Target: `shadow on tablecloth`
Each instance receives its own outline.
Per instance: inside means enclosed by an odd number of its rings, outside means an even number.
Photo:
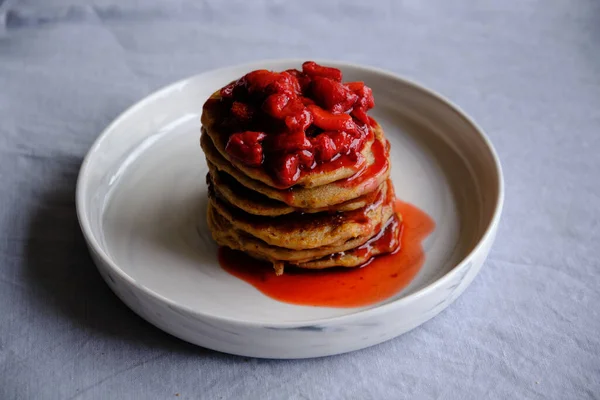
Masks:
[[[91,337],[95,336],[100,340],[118,340],[126,342],[129,347],[139,344],[140,348],[160,348],[173,352],[195,353],[201,356],[231,357],[192,345],[161,331],[138,316],[126,307],[114,294],[102,279],[89,254],[77,220],[75,208],[75,190],[77,174],[82,159],[75,158],[59,160],[52,160],[58,167],[48,169],[48,180],[44,185],[48,190],[42,190],[29,224],[25,252],[27,270],[26,275],[31,284],[33,297],[48,314],[56,317],[62,325],[82,330]]]

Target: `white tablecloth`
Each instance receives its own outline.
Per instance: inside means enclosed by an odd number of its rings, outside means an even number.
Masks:
[[[0,0],[0,307],[0,399],[134,398],[279,399],[412,399],[555,399],[600,398],[600,3],[594,0],[462,1],[246,1],[22,0]],[[301,361],[267,361],[230,356],[194,347],[159,331],[128,310],[101,280],[85,249],[74,211],[74,184],[82,158],[97,135],[124,108],[163,85],[208,69],[260,59],[288,57],[337,59],[376,66],[410,77],[450,98],[475,118],[490,136],[503,162],[506,182],[506,208],[495,245],[483,269],[470,288],[445,312],[416,330],[381,345],[346,355]]]

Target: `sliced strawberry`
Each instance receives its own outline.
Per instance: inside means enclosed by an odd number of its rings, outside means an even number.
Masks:
[[[254,108],[250,104],[234,101],[231,107],[231,114],[241,122],[245,122],[246,123],[251,121],[254,114]]]
[[[303,131],[296,131],[291,133],[270,135],[265,142],[265,145],[269,152],[275,152],[282,153],[280,152],[290,153],[302,150],[310,149],[312,146],[310,142]]]
[[[341,154],[345,154],[349,152],[353,138],[353,137],[344,131],[332,131],[330,132],[325,132],[322,134],[327,134],[333,141],[335,145],[337,152]]]
[[[254,94],[259,94],[265,91],[266,88],[278,77],[278,73],[262,69],[253,71],[245,75],[242,80],[247,88],[249,93]]]
[[[314,79],[314,77],[319,76],[326,77],[334,80],[340,82],[342,81],[342,73],[339,69],[328,67],[322,66],[312,61],[308,61],[302,64],[302,69],[304,73]]]
[[[281,119],[285,117],[284,109],[288,104],[290,100],[289,96],[285,94],[281,93],[279,94],[273,94],[266,98],[262,106],[263,111],[275,118]]]
[[[310,169],[314,168],[315,163],[315,159],[314,154],[312,151],[308,150],[302,150],[297,153],[300,165],[303,169]]]
[[[362,123],[368,124],[369,122],[369,118],[365,109],[365,108],[359,105],[356,105],[351,112],[351,115],[356,118],[356,119]]]
[[[311,139],[311,142],[313,146],[316,160],[320,163],[327,162],[334,158],[338,153],[335,143],[331,137],[327,134],[323,133]]]
[[[284,186],[289,187],[295,184],[298,180],[301,174],[298,154],[286,154],[275,158],[271,162],[271,170],[276,180]]]
[[[287,127],[290,131],[295,131],[297,130],[304,131],[311,125],[313,121],[313,117],[311,113],[307,109],[303,107],[303,109],[289,115],[285,119],[285,123]]]
[[[310,105],[306,107],[313,114],[313,124],[326,131],[356,131],[357,128],[350,115],[346,114],[333,114],[315,105]]]
[[[295,69],[290,69],[285,71],[286,72],[295,77],[297,82],[298,82],[300,89],[299,93],[305,93],[307,90],[310,84],[311,80],[309,76]]]
[[[360,81],[357,81],[353,82],[348,82],[344,84],[347,88],[356,93],[356,92],[360,90],[365,86],[364,82]]]
[[[334,80],[327,78],[316,76],[313,80],[311,87],[312,93],[316,102],[324,108],[335,113],[342,113],[350,110],[359,98],[357,94],[353,93],[349,88]]]
[[[263,149],[260,142],[265,139],[266,134],[262,132],[246,131],[233,134],[229,138],[226,147],[226,152],[233,157],[239,160],[248,166],[257,167],[261,165],[263,161]]]
[[[274,79],[265,89],[265,93],[283,93],[289,96],[289,97],[293,97],[300,93],[301,91],[300,85],[297,79],[292,75],[287,72],[277,73]]]

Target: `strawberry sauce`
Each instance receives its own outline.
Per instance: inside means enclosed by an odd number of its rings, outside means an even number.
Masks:
[[[400,247],[394,253],[372,258],[362,266],[357,268],[339,268],[320,270],[304,270],[287,267],[283,275],[276,276],[271,264],[253,259],[241,252],[231,250],[223,247],[219,249],[219,262],[224,270],[250,284],[267,296],[280,301],[299,305],[335,307],[357,307],[369,305],[386,300],[398,293],[410,283],[419,271],[425,260],[425,253],[421,242],[435,229],[435,222],[423,211],[408,203],[396,201],[394,209],[402,215]],[[393,218],[376,237],[356,250],[367,256],[371,250],[380,246],[389,246],[391,240],[395,240],[392,233],[398,220]]]

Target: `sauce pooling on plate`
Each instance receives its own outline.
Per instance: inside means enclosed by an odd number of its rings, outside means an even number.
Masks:
[[[375,257],[360,268],[342,268],[319,270],[297,270],[290,268],[281,276],[276,276],[270,263],[256,260],[240,252],[222,246],[219,250],[219,261],[223,269],[233,275],[247,282],[269,297],[287,303],[310,306],[347,307],[360,307],[380,302],[396,294],[410,283],[417,274],[424,262],[425,258],[422,242],[435,228],[435,222],[423,211],[408,203],[396,201],[395,210],[403,216],[400,248],[392,254]],[[384,229],[381,234],[361,247],[361,251],[367,251],[389,240]],[[394,222],[390,222],[387,228],[391,229]]]

